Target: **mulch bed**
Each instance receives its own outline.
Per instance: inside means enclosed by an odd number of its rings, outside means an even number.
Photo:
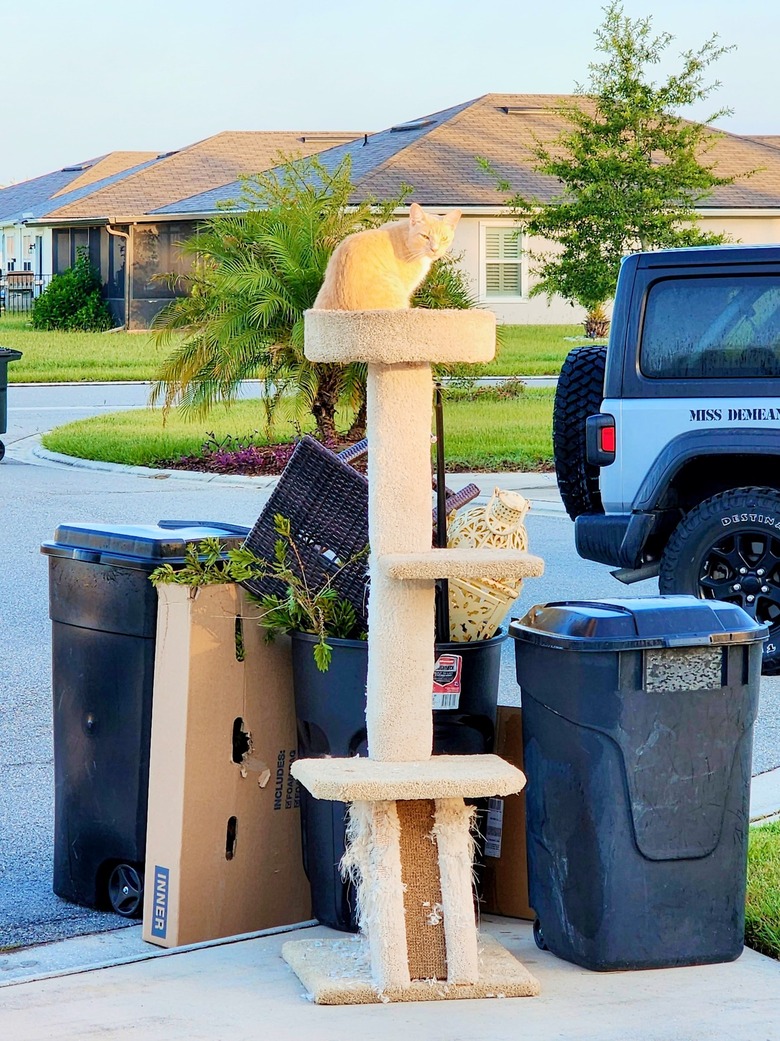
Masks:
[[[243,445],[235,449],[218,448],[205,450],[200,454],[180,457],[172,460],[159,460],[154,466],[163,469],[184,470],[218,474],[252,476],[272,476],[281,474],[288,462],[295,448],[296,442],[264,446],[252,444]],[[352,461],[352,465],[362,473],[366,473],[367,459],[365,455]],[[344,440],[330,446],[337,453],[355,442]]]

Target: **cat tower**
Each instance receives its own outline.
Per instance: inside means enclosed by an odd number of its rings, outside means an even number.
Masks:
[[[367,706],[368,758],[298,760],[291,771],[315,798],[350,802],[349,845],[346,859],[356,877],[361,938],[298,941],[285,944],[282,954],[318,1004],[340,1004],[489,996],[529,996],[538,993],[538,983],[516,959],[489,937],[478,937],[472,888],[473,810],[464,800],[519,792],[526,780],[520,771],[495,755],[433,756],[432,681],[434,662],[434,593],[436,578],[513,580],[542,574],[543,562],[521,550],[431,549],[431,465],[432,363],[487,362],[495,355],[495,318],[490,312],[411,309],[367,311],[309,310],[305,317],[305,354],[313,363],[367,362],[367,383],[370,576]]]

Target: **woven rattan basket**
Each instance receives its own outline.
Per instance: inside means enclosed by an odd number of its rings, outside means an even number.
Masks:
[[[530,504],[522,495],[496,488],[487,505],[473,507],[458,514],[448,528],[448,546],[453,547],[485,547],[527,550],[528,543],[524,520]],[[511,605],[519,595],[522,583],[509,581],[449,579],[449,607],[450,639],[454,642],[467,642],[491,638],[497,632]]]
[[[307,434],[297,446],[259,518],[246,539],[245,545],[264,560],[272,560],[277,536],[273,519],[278,513],[290,521],[292,534],[301,557],[307,583],[313,588],[319,588],[330,580],[340,597],[349,601],[355,609],[359,626],[367,628],[367,560],[365,556],[350,564],[343,566],[364,549],[368,541],[368,486],[366,477],[354,469],[350,463],[368,452],[368,442],[363,440],[337,454]],[[282,583],[272,578],[246,580],[241,584],[256,595],[282,595],[286,590]],[[455,493],[448,491],[446,506],[448,515],[471,501],[479,494],[479,488],[472,483]],[[433,510],[433,524],[437,518]]]
[[[291,531],[302,561],[306,580],[311,588],[321,588],[329,579],[339,595],[353,605],[362,628],[367,627],[367,559],[365,555],[350,563],[346,563],[363,551],[368,542],[368,480],[342,458],[311,437],[305,436],[297,446],[259,518],[247,537],[245,545],[265,560],[272,560],[278,536],[274,527],[274,518],[278,513],[290,521]],[[287,587],[273,578],[247,580],[242,584],[256,595],[284,595]],[[349,452],[350,458],[359,453]]]

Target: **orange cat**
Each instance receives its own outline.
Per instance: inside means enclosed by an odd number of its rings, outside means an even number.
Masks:
[[[352,234],[339,244],[329,261],[322,286],[313,305],[317,309],[346,310],[408,309],[413,294],[425,278],[433,262],[445,254],[451,245],[461,211],[455,210],[440,218],[426,214],[416,202],[410,206],[409,218]]]

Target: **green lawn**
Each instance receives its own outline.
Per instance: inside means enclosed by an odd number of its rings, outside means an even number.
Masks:
[[[131,410],[103,415],[61,426],[43,436],[43,444],[48,449],[77,457],[138,465],[146,465],[183,455],[198,453],[208,434],[213,433],[218,440],[228,434],[243,439],[262,429],[262,411],[258,402],[242,401],[228,408],[216,408],[206,420],[187,421],[177,412],[170,412],[164,421],[160,410]],[[445,404],[446,449],[448,464],[452,469],[481,470],[531,470],[550,469],[552,465],[551,428],[553,389],[529,389],[519,397],[504,400],[450,401]],[[293,423],[278,422],[272,441],[290,440],[296,435]],[[266,440],[258,434],[255,439],[261,442]]]
[[[56,382],[146,380],[152,379],[171,348],[156,348],[149,333],[113,333],[55,332],[32,330],[24,316],[4,315],[0,320],[0,346],[23,351],[23,358],[8,365],[8,382]]]
[[[529,326],[507,325],[500,328],[498,353],[494,361],[483,367],[486,373],[506,375],[546,375],[558,373],[569,350],[576,346],[598,341],[588,341],[583,335],[582,325]]]
[[[157,347],[149,333],[67,333],[33,331],[22,315],[0,318],[0,345],[22,350],[23,358],[7,367],[10,382],[153,380],[169,349]],[[218,408],[206,421],[191,423],[172,412],[163,426],[160,412],[125,412],[71,424],[45,435],[44,443],[49,449],[80,457],[144,465],[154,461],[198,452],[208,433],[246,438],[263,425],[259,405],[243,402],[228,411]],[[452,467],[467,470],[535,470],[552,468],[551,433],[552,390],[529,389],[523,397],[505,400],[450,400],[447,415],[447,459]],[[502,328],[500,355],[491,365],[476,367],[479,372],[512,375],[555,374],[581,329],[574,326],[507,326]],[[272,440],[291,439],[295,434],[295,426],[279,422]]]
[[[780,960],[780,821],[761,826],[755,826],[750,829],[748,865],[748,879],[746,909],[746,944],[752,948]]]
[[[23,359],[8,366],[9,382],[42,382],[152,380],[170,349],[156,346],[149,332],[123,333],[44,332],[31,329],[24,316],[7,315],[0,318],[0,345],[23,351]],[[502,327],[498,357],[488,365],[475,367],[479,373],[515,375],[545,375],[558,373],[569,348],[584,342],[581,326],[510,326]]]

